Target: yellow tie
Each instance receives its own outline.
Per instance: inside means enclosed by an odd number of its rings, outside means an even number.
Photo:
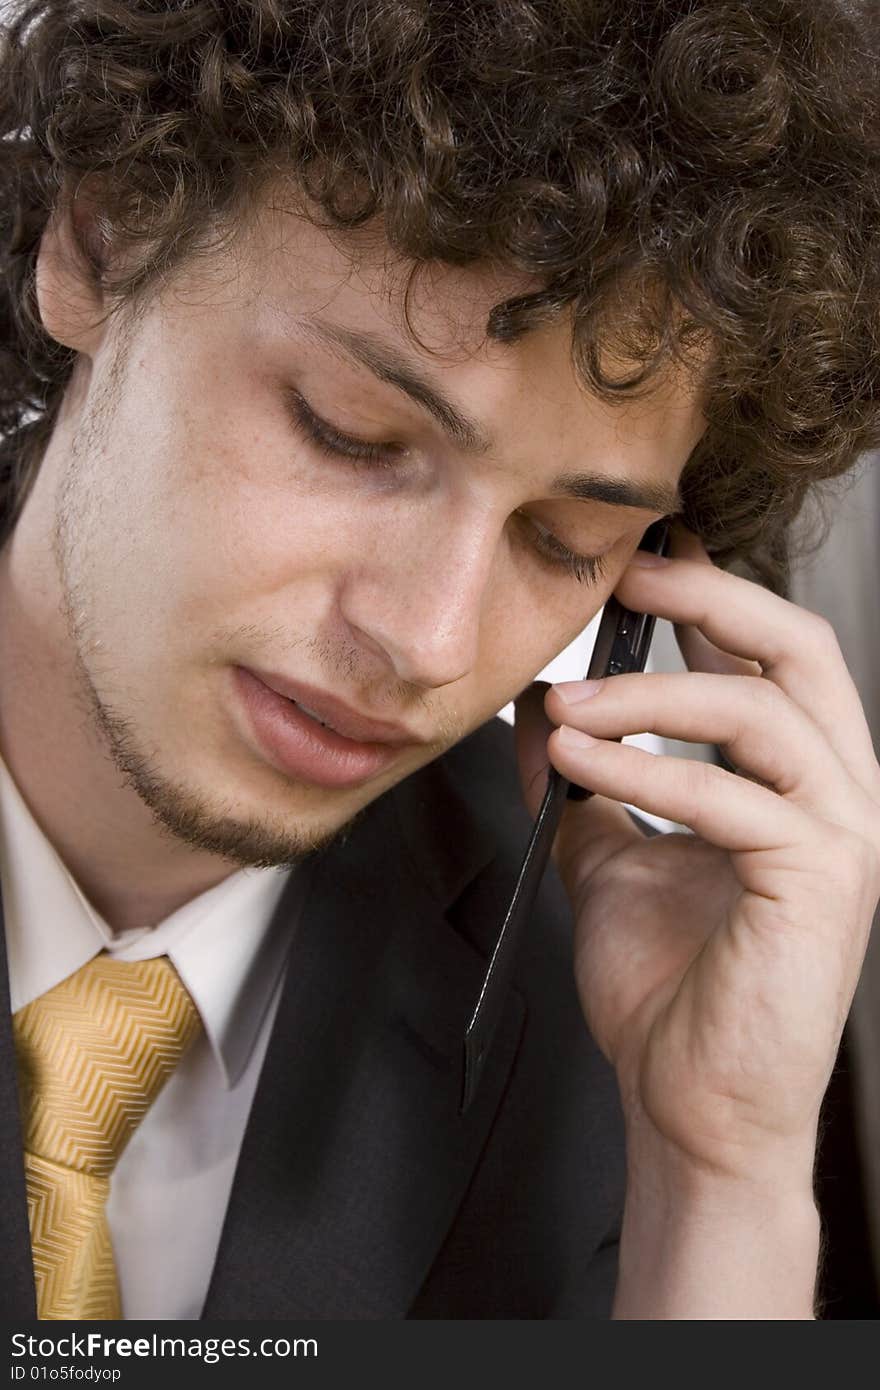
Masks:
[[[119,1319],[121,1315],[117,1277],[105,1208],[112,1170],[139,1123],[201,1027],[197,1010],[168,958],[126,963],[101,954],[61,983],[13,1015],[21,1094],[29,1213],[39,1319]]]

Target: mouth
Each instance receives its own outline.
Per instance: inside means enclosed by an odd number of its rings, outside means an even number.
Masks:
[[[261,753],[278,769],[295,780],[329,788],[353,788],[376,777],[398,759],[405,747],[427,742],[400,725],[369,718],[330,694],[285,678],[261,673],[240,666],[232,669],[239,702],[243,708],[249,730]]]
[[[428,742],[423,736],[403,724],[368,716],[333,693],[285,676],[253,669],[249,672],[270,689],[294,704],[316,722],[357,743],[383,743],[401,745]]]

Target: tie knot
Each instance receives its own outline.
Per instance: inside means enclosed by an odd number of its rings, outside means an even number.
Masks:
[[[25,1148],[29,1153],[97,1177],[109,1175],[137,1126],[199,1030],[200,1020],[194,1004],[167,956],[141,962],[121,962],[103,954],[14,1014],[13,1023],[20,1075]]]

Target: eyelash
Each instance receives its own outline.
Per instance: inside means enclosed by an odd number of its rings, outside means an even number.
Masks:
[[[315,414],[303,397],[295,390],[289,393],[293,420],[318,450],[334,460],[341,458],[355,468],[363,467],[369,470],[391,470],[405,452],[395,446],[374,444],[343,435]],[[596,584],[606,576],[606,556],[582,556],[570,550],[548,531],[519,511],[514,514],[528,526],[531,532],[530,547],[554,569],[562,569],[582,584]]]

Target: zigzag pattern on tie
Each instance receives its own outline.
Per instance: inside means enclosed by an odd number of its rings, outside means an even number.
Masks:
[[[193,1003],[167,957],[136,963],[120,962],[101,954],[60,984],[17,1012],[13,1018],[21,1095],[30,1226],[40,1319],[119,1318],[121,1314],[114,1258],[105,1209],[111,1172],[136,1126],[198,1032],[201,1023]]]
[[[117,1281],[111,1243],[104,1210],[110,1180],[67,1169],[29,1153],[25,1158],[28,1192],[28,1203],[38,1304],[41,1319],[72,1320],[94,1318],[121,1318]]]
[[[167,958],[132,963],[115,961],[103,955],[16,1014],[14,1022],[22,1079],[26,1150],[91,1175],[109,1175],[132,1134],[200,1028],[196,1008]]]

